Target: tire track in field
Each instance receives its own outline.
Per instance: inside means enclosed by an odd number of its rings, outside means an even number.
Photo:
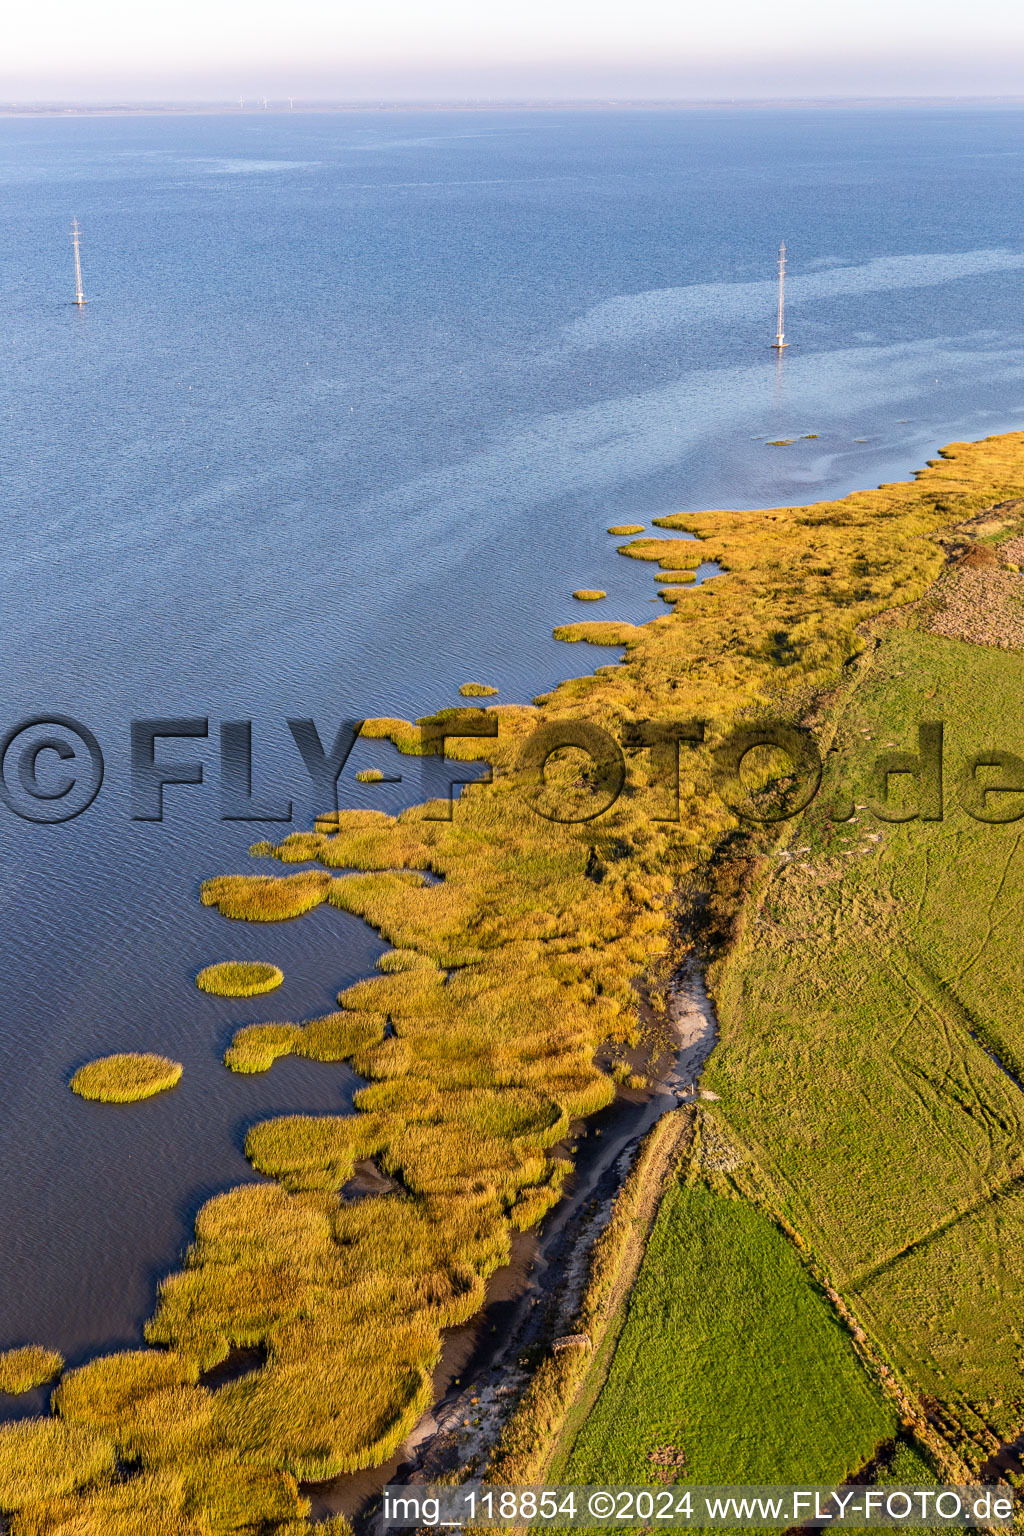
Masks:
[[[970,1012],[949,986],[936,977],[913,951],[906,949],[902,953],[906,969],[897,968],[904,982],[934,1011],[947,1027],[962,1030],[995,1065],[1019,1093],[1024,1093],[1024,1083],[984,1041]],[[982,1196],[955,1210],[927,1231],[912,1239],[900,1249],[848,1280],[849,1289],[858,1292],[906,1258],[969,1217],[1024,1183],[1024,1167],[1019,1167],[987,1190]],[[986,1124],[986,1132],[992,1145],[992,1133]],[[965,1062],[965,1070],[969,1073],[969,1065]]]
[[[890,1272],[901,1262],[953,1228],[961,1222],[1020,1188],[1024,1189],[1024,1165],[968,1205],[954,1211],[928,1231],[913,1239],[900,1249],[845,1282],[846,1287],[851,1293],[862,1294],[865,1287],[881,1276]]]

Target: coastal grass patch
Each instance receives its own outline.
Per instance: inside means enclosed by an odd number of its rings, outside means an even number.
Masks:
[[[54,1419],[37,1419],[0,1426],[0,1514],[14,1515],[46,1501],[64,1496],[107,1477],[113,1472],[115,1464],[114,1446],[106,1436]]]
[[[432,1401],[431,1375],[440,1355],[439,1333],[424,1323],[399,1323],[389,1330],[389,1352],[383,1356],[378,1333],[372,1326],[348,1330],[343,1338],[324,1337],[320,1330],[295,1325],[307,1348],[274,1358],[265,1370],[221,1394],[217,1416],[230,1439],[257,1452],[268,1443],[301,1481],[320,1481],[388,1459]],[[354,1397],[349,1386],[355,1371],[361,1388]]]
[[[615,646],[624,646],[637,639],[639,634],[638,627],[625,622],[607,621],[589,621],[557,626],[553,630],[553,637],[557,640],[570,643],[585,642],[598,645]]]
[[[617,536],[626,536],[638,534],[644,531],[644,525],[637,523],[625,523],[610,526],[607,531],[610,535]]]
[[[489,685],[471,681],[460,685],[459,694],[465,697],[484,697],[498,695],[499,689]]]
[[[694,540],[678,538],[670,539],[648,537],[620,546],[617,552],[621,555],[644,561],[658,562],[664,570],[678,568],[682,554],[692,554],[694,550]],[[659,524],[665,520],[659,520]]]
[[[554,1476],[577,1483],[688,1481],[699,1484],[838,1483],[862,1466],[898,1426],[895,1412],[862,1367],[849,1336],[802,1264],[796,1249],[761,1211],[704,1184],[675,1181],[662,1203],[603,1389]]]
[[[267,1071],[279,1057],[292,1054],[301,1026],[289,1023],[260,1023],[243,1027],[236,1032],[224,1056],[225,1065],[232,1071],[243,1074],[261,1073]]]
[[[15,1515],[10,1526],[11,1536],[211,1536],[212,1526],[204,1514],[192,1514],[186,1507],[185,1479],[179,1474],[165,1470],[133,1477],[123,1483],[112,1483],[80,1490],[32,1504],[31,1511]]]
[[[416,970],[439,970],[437,962],[415,949],[405,948],[386,951],[376,962],[377,969],[386,974]]]
[[[231,919],[255,922],[276,922],[297,917],[318,906],[328,898],[332,877],[323,870],[308,870],[288,876],[271,876],[227,875],[205,880],[199,891],[203,905],[216,907],[221,915]],[[365,770],[378,776],[382,777],[378,770]]]
[[[289,1191],[338,1190],[352,1177],[356,1161],[380,1153],[385,1141],[379,1121],[365,1114],[353,1117],[292,1115],[261,1122],[247,1132],[245,1147],[246,1157],[258,1171],[276,1179]]]
[[[38,1345],[28,1345],[0,1352],[0,1394],[19,1395],[50,1382],[59,1376],[64,1367],[63,1357],[57,1352]]]
[[[384,777],[382,770],[378,768],[368,768],[356,772],[356,781],[362,783],[379,783],[383,781]]]
[[[578,589],[573,592],[572,596],[577,600],[582,601],[597,601],[607,597],[606,591],[599,589]]]
[[[191,1266],[161,1287],[161,1311],[149,1331],[152,1338],[173,1333],[204,1366],[224,1356],[231,1344],[265,1339],[269,1353],[266,1367],[214,1393],[209,1403],[209,1431],[216,1443],[235,1446],[246,1461],[274,1462],[302,1479],[320,1479],[383,1460],[407,1434],[429,1400],[431,1372],[440,1354],[440,1328],[464,1321],[483,1303],[484,1277],[508,1257],[507,1229],[480,1200],[470,1210],[458,1201],[425,1202],[401,1193],[347,1205],[318,1190],[288,1194],[275,1184],[238,1188],[208,1203],[197,1222],[197,1246]],[[360,1382],[358,1408],[350,1395],[354,1371]],[[244,1289],[238,1290],[239,1265],[248,1270]]]
[[[385,1017],[351,1011],[340,1011],[302,1024],[280,1023],[261,1023],[245,1026],[237,1031],[225,1055],[225,1064],[234,1072],[248,1074],[265,1072],[282,1056],[295,1055],[326,1062],[344,1062],[382,1039],[386,1022]]]
[[[54,1395],[53,1410],[66,1422],[102,1432],[116,1432],[121,1421],[145,1399],[155,1394],[198,1383],[199,1370],[194,1361],[171,1351],[135,1349],[100,1357],[66,1374]]]
[[[289,1536],[312,1529],[303,1517],[309,1508],[309,1501],[298,1494],[295,1482],[274,1473],[258,1473],[221,1457],[203,1463],[201,1472],[192,1478],[170,1468],[130,1476],[123,1480],[52,1500],[11,1522],[11,1536],[210,1536],[231,1532],[273,1531],[274,1536]],[[274,1511],[274,1525],[260,1522],[260,1510]],[[317,1532],[330,1529],[318,1524]]]
[[[284,973],[280,968],[270,962],[252,961],[226,961],[215,963],[202,969],[196,977],[196,983],[200,990],[219,996],[236,998],[260,995],[274,990],[283,983]]]
[[[108,1103],[129,1103],[146,1099],[175,1087],[183,1074],[182,1064],[157,1054],[131,1052],[115,1054],[95,1060],[78,1069],[71,1079],[70,1087],[79,1096],[85,1099]]]
[[[371,717],[363,721],[359,734],[363,739],[378,740],[388,740],[404,755],[430,755],[432,748],[424,740],[422,729],[419,725],[394,717]]]
[[[294,1477],[255,1458],[244,1462],[228,1445],[216,1421],[216,1394],[198,1384],[199,1363],[181,1354],[163,1350],[130,1350],[94,1361],[66,1375],[53,1401],[56,1414],[76,1432],[94,1431],[109,1437],[121,1462],[135,1466],[145,1462],[147,1471],[114,1484],[90,1489],[65,1511],[88,1523],[72,1527],[99,1533],[146,1530],[151,1519],[158,1530],[191,1530],[193,1515],[201,1522],[194,1529],[206,1533],[233,1530],[299,1517],[308,1513],[308,1501],[300,1497]],[[43,1520],[39,1529],[49,1532],[52,1527]]]
[[[544,1180],[538,1184],[527,1188],[520,1194],[510,1209],[509,1215],[512,1226],[521,1232],[538,1224],[543,1218],[558,1202],[562,1196],[562,1187],[573,1166],[566,1159],[555,1159],[548,1163]]]

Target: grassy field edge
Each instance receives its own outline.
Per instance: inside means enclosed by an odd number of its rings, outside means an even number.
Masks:
[[[588,1281],[576,1323],[576,1335],[583,1336],[577,1346],[553,1350],[537,1370],[504,1429],[486,1473],[488,1481],[527,1485],[544,1479],[560,1450],[564,1431],[583,1394],[596,1398],[604,1379],[594,1382],[595,1366],[607,1368],[628,1309],[628,1300],[668,1183],[694,1132],[693,1113],[685,1109],[668,1112],[650,1131],[617,1198],[609,1224],[594,1245]]]

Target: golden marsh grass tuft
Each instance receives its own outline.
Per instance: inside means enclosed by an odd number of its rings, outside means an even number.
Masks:
[[[376,740],[390,740],[404,755],[428,755],[430,749],[424,745],[420,728],[413,723],[392,717],[373,717],[363,721],[360,733],[361,738]]]
[[[29,1345],[0,1352],[0,1394],[18,1395],[53,1381],[62,1372],[64,1365],[63,1357],[55,1351],[36,1345]]]
[[[222,915],[231,919],[261,922],[277,922],[299,916],[319,905],[328,897],[332,878],[323,870],[310,870],[284,877],[227,875],[205,880],[201,886],[200,897],[203,905],[216,907]]]
[[[382,955],[376,963],[378,970],[386,974],[415,970],[428,970],[437,971],[439,967],[436,961],[414,949],[393,949]]]
[[[182,1064],[156,1054],[136,1053],[120,1053],[97,1059],[81,1067],[71,1079],[70,1086],[75,1093],[85,1099],[109,1103],[130,1103],[146,1099],[173,1088],[180,1080],[183,1070]]]
[[[208,966],[199,972],[196,979],[197,986],[202,990],[215,995],[236,998],[259,995],[273,990],[282,984],[284,977],[283,970],[268,962],[250,961],[224,961]]]
[[[295,1055],[326,1062],[337,1062],[351,1059],[358,1052],[363,1052],[382,1038],[386,1021],[383,1016],[349,1011],[340,1011],[302,1024],[274,1023],[246,1025],[236,1033],[225,1056],[225,1063],[233,1072],[256,1073],[268,1070],[276,1059],[287,1055]]]
[[[115,1469],[114,1445],[107,1437],[56,1419],[39,1419],[0,1426],[0,1513],[12,1514],[69,1494],[109,1476]]]
[[[558,626],[553,629],[554,639],[570,643],[583,641],[598,645],[617,646],[625,646],[638,638],[640,631],[638,627],[625,622],[607,621],[591,621]]]

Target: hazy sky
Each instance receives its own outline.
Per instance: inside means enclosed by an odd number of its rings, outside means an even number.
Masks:
[[[23,0],[8,0],[0,33],[0,97],[6,99],[182,96],[229,97],[261,95],[332,98],[513,97],[695,97],[861,94],[1024,94],[1024,2],[1018,0],[694,0],[391,0]]]

